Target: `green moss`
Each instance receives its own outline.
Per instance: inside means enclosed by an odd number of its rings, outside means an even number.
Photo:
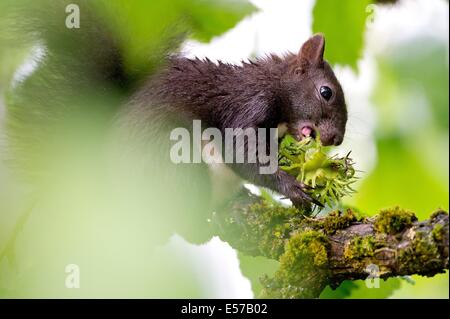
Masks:
[[[348,227],[355,222],[359,221],[360,219],[353,210],[347,209],[343,214],[338,210],[332,212],[325,217],[317,222],[318,226],[327,234],[334,234],[337,230],[344,229]]]
[[[399,252],[399,262],[402,266],[405,273],[416,273],[422,275],[435,274],[436,263],[440,263],[440,261],[437,257],[439,256],[439,250],[433,239],[433,234],[428,234],[419,232],[415,234],[410,246],[404,249]]]
[[[221,235],[222,239],[228,241],[233,247],[240,247],[242,252],[254,256],[262,255],[277,260],[284,251],[286,242],[290,237],[291,233],[299,228],[304,220],[304,216],[303,212],[294,207],[285,207],[264,200],[246,207],[238,214],[234,214],[229,216],[223,220],[216,220],[215,225]]]
[[[366,257],[370,257],[374,255],[375,245],[375,240],[373,236],[366,236],[362,237],[360,236],[356,236],[345,246],[344,253],[344,257],[350,259],[358,259]]]
[[[242,210],[240,214],[235,214],[226,218],[221,221],[216,221],[216,225],[222,234],[222,239],[237,247],[245,247],[245,253],[254,256],[259,255],[263,255],[270,258],[277,259],[283,254],[287,240],[291,237],[291,234],[301,229],[310,228],[321,232],[327,235],[334,234],[337,230],[344,229],[361,220],[357,213],[352,209],[348,209],[343,212],[337,210],[330,213],[326,216],[322,218],[314,219],[305,217],[304,211],[294,207],[285,207],[273,202],[263,200],[248,206]]]
[[[327,264],[328,266],[328,239],[322,232],[310,229],[299,233],[294,234],[286,244],[285,250],[284,254],[280,257],[280,267],[273,278],[266,277],[262,281],[265,288],[262,293],[262,297],[273,298],[310,298],[316,296],[325,287],[328,276]]]
[[[444,226],[441,224],[436,224],[433,229],[432,232],[433,239],[437,242],[441,242],[443,240],[444,232]]]
[[[392,209],[382,210],[376,218],[374,225],[375,229],[379,232],[389,234],[395,234],[412,225],[413,222],[417,220],[415,214],[409,211],[398,208],[400,207],[396,207]]]
[[[433,220],[437,218],[438,216],[443,215],[448,215],[448,213],[442,210],[438,210],[434,212],[433,212],[430,217],[430,220]]]
[[[305,263],[302,259],[312,257],[313,265],[320,267],[326,265],[328,259],[326,246],[328,242],[326,237],[323,233],[313,230],[307,230],[293,235],[286,245],[285,254],[281,255],[280,261],[282,265],[287,265],[289,269],[298,262]]]

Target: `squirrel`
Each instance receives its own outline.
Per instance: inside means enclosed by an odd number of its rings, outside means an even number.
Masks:
[[[104,158],[114,161],[117,157],[126,157],[126,151],[130,150],[139,157],[127,157],[124,162],[123,175],[113,174],[114,183],[121,192],[128,192],[125,201],[131,198],[144,201],[144,206],[136,204],[132,207],[145,207],[146,212],[158,217],[164,216],[177,223],[177,232],[191,234],[193,229],[205,229],[204,224],[213,205],[204,202],[213,198],[215,178],[207,165],[173,165],[170,161],[170,130],[179,127],[191,128],[193,120],[200,120],[205,127],[217,128],[221,132],[227,128],[269,128],[286,127],[287,131],[298,139],[319,134],[323,145],[338,145],[343,141],[347,119],[347,115],[344,93],[329,64],[324,60],[325,40],[322,34],[314,35],[303,44],[298,54],[273,55],[236,65],[197,59],[189,59],[173,53],[183,40],[184,35],[167,44],[163,54],[156,53],[149,68],[139,64],[137,68],[127,66],[122,42],[90,11],[86,1],[81,30],[72,30],[59,26],[60,14],[65,12],[59,6],[44,9],[56,11],[49,18],[51,28],[39,15],[34,19],[22,19],[25,32],[43,46],[43,56],[36,69],[7,92],[7,112],[5,120],[10,162],[28,179],[35,183],[38,191],[51,184],[53,174],[57,179],[60,174],[54,164],[54,148],[65,156],[64,160],[78,160],[78,148],[82,148],[94,165],[102,163],[98,171],[104,172]],[[260,174],[259,163],[244,162],[227,165],[238,177],[253,184],[271,189],[290,199],[297,206],[315,204],[322,205],[307,194],[306,188],[293,177],[280,170],[272,174]],[[102,154],[104,138],[98,135],[99,131],[110,133],[109,125],[114,127],[110,139],[119,146],[113,156]],[[141,179],[135,183],[129,175],[131,170]],[[95,135],[91,136],[88,128],[94,128]],[[111,184],[107,181],[101,185],[112,188]],[[244,143],[243,148],[255,147]],[[231,193],[235,190],[228,186],[227,191]],[[160,56],[167,57],[161,62]],[[246,154],[251,150],[243,149]]]
[[[226,128],[241,129],[276,128],[287,124],[287,131],[298,139],[308,136],[315,137],[318,132],[323,145],[339,145],[343,141],[347,119],[346,105],[343,91],[329,64],[324,59],[325,40],[323,34],[315,34],[303,44],[298,54],[289,54],[284,57],[272,55],[249,62],[244,62],[239,66],[219,62],[215,63],[207,59],[202,60],[179,57],[170,58],[166,66],[137,92],[122,112],[122,116],[127,119],[129,129],[136,129],[144,117],[146,122],[140,127],[160,125],[155,123],[162,121],[168,126],[172,128],[183,123],[187,127],[195,120],[201,120],[206,127],[214,127],[224,132]],[[259,174],[259,162],[247,163],[229,163],[230,168],[242,178],[254,184],[271,189],[287,197],[297,206],[312,204],[323,206],[307,194],[306,187],[290,175],[279,169],[273,174]],[[254,145],[246,143],[243,151],[247,154]],[[154,136],[155,132],[145,135]]]

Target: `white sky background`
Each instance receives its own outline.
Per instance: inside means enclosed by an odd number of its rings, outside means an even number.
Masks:
[[[368,173],[375,165],[377,158],[375,143],[373,135],[377,120],[374,108],[369,99],[377,77],[375,58],[377,53],[386,52],[395,46],[424,36],[438,39],[448,44],[449,31],[448,22],[448,3],[443,0],[401,0],[395,7],[383,6],[377,8],[374,22],[366,33],[366,46],[362,60],[358,62],[360,71],[357,76],[350,68],[337,66],[335,72],[344,89],[348,106],[349,118],[345,143],[339,148],[343,154],[352,149],[352,156],[360,169]],[[270,53],[282,54],[288,51],[297,52],[302,44],[312,33],[312,10],[315,0],[251,0],[261,11],[243,21],[231,31],[207,44],[203,44],[193,41],[187,42],[183,51],[187,57],[207,57],[213,60],[220,60],[232,63],[238,63],[255,53],[259,55]],[[170,244],[189,251],[198,266],[200,280],[205,277],[205,298],[249,298],[253,296],[249,282],[240,272],[237,256],[229,245],[215,238],[210,243],[200,246],[190,245],[179,237],[174,237]],[[210,289],[211,285],[217,289],[212,294]]]

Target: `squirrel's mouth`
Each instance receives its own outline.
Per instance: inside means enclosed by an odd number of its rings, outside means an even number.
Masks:
[[[300,139],[305,139],[303,138],[311,137],[315,139],[317,137],[317,133],[315,128],[310,125],[303,125],[305,126],[301,126],[299,130],[299,135]]]
[[[288,123],[283,122],[278,125],[278,137],[281,138],[286,134],[289,134],[293,136],[296,140],[300,141],[306,138],[310,137],[314,139],[318,136],[317,132],[318,132],[314,125],[313,124],[309,122],[305,122],[298,124],[294,126],[289,126]]]

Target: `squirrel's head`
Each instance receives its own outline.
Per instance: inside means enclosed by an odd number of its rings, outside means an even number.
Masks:
[[[290,133],[300,139],[305,136],[313,136],[320,132],[320,138],[323,145],[338,145],[342,143],[344,137],[347,118],[347,113],[345,100],[343,91],[330,66],[323,58],[325,46],[325,39],[321,34],[317,34],[304,43],[299,53],[288,60],[289,65],[287,73],[282,80],[282,87],[285,92],[286,100],[285,115]]]

